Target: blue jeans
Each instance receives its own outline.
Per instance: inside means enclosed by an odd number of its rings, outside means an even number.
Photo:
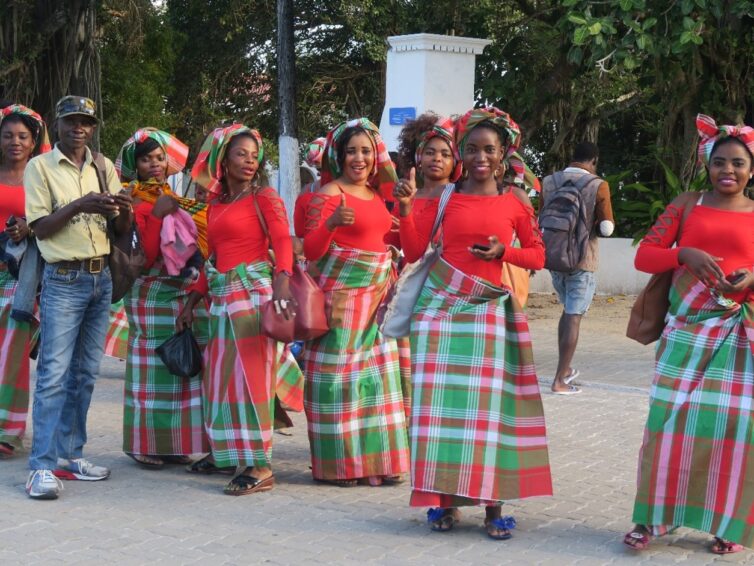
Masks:
[[[576,315],[583,315],[587,312],[595,294],[596,284],[595,274],[592,272],[581,270],[577,270],[569,273],[554,271],[550,272],[553,285],[559,297],[559,302],[563,305],[565,314]]]
[[[56,469],[58,457],[69,459],[81,458],[86,438],[86,420],[95,381],[99,372],[109,320],[112,282],[108,267],[96,275],[82,270],[58,268],[53,264],[44,267],[40,306],[41,330],[39,354],[36,373],[37,378],[33,404],[33,437],[29,465],[30,469]]]

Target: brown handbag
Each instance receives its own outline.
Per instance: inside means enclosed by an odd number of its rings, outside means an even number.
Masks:
[[[665,319],[670,305],[669,296],[674,270],[670,270],[659,274],[653,274],[648,283],[638,296],[631,310],[626,332],[626,336],[642,344],[647,345],[659,339],[665,327]],[[685,204],[676,239],[676,243],[680,237],[683,225],[691,209],[697,202],[696,192],[693,199],[689,199]]]
[[[263,304],[260,310],[262,332],[269,337],[280,342],[289,343],[297,340],[306,341],[320,337],[329,331],[329,327],[325,309],[326,302],[324,293],[308,273],[296,262],[293,267],[292,275],[289,279],[289,285],[292,297],[295,302],[295,315],[286,320],[285,315],[276,313],[274,306],[274,301],[270,300]],[[263,230],[269,241],[270,237],[267,225],[254,195],[253,202]]]

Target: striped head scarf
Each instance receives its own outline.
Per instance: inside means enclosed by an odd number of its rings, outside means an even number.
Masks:
[[[135,153],[137,145],[151,139],[155,141],[165,153],[168,163],[166,177],[184,170],[190,149],[178,139],[164,131],[149,127],[137,130],[124,144],[120,150],[115,162],[115,168],[122,181],[130,181],[138,178]]]
[[[37,122],[39,126],[39,130],[37,136],[35,148],[32,154],[34,156],[50,151],[52,149],[49,139],[46,124],[40,115],[31,109],[21,104],[12,104],[0,110],[0,125],[3,119],[12,114],[17,114],[29,117]]]
[[[194,181],[206,188],[209,193],[218,196],[221,192],[221,180],[223,175],[222,164],[228,146],[233,138],[239,135],[251,135],[258,145],[258,157],[259,167],[262,168],[264,155],[262,137],[258,131],[241,124],[234,124],[229,126],[218,128],[208,135],[202,145],[192,170],[191,174]]]
[[[447,142],[453,154],[454,160],[454,168],[451,174],[450,181],[455,182],[460,178],[461,174],[462,165],[457,152],[454,147],[454,123],[451,118],[439,117],[431,129],[421,134],[421,136],[415,152],[415,164],[418,166],[421,161],[422,156],[427,143],[432,139],[436,137],[440,137]]]
[[[364,129],[371,140],[375,151],[375,168],[376,178],[374,182],[378,187],[383,197],[387,200],[393,201],[392,190],[398,179],[395,169],[379,131],[378,127],[366,118],[357,118],[342,123],[330,131],[327,136],[323,159],[321,177],[321,187],[342,175],[342,171],[337,163],[337,149],[340,138],[345,130],[354,127],[360,127]]]
[[[748,126],[742,125],[724,125],[718,126],[715,122],[713,118],[703,114],[698,114],[696,120],[696,126],[700,137],[700,141],[698,147],[698,161],[708,167],[712,151],[716,142],[727,137],[735,137],[743,143],[754,157],[754,129]]]
[[[320,136],[308,144],[305,158],[305,162],[311,167],[318,169],[321,167],[324,152],[326,144],[326,138]]]

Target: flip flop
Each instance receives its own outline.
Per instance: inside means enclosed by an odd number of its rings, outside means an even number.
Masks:
[[[219,467],[207,457],[205,457],[187,466],[186,471],[190,473],[202,474],[206,475],[213,474],[233,475],[236,470],[236,466]]]
[[[743,551],[744,547],[741,545],[715,536],[715,540],[710,548],[712,553],[720,555],[731,554]]]
[[[557,395],[572,395],[579,394],[583,391],[581,389],[575,386],[571,385],[569,385],[567,390],[561,390],[555,391],[551,390],[551,393]]]
[[[572,368],[568,376],[566,376],[563,380],[564,384],[569,385],[580,375],[580,371],[576,369]]]
[[[630,548],[637,551],[642,551],[647,549],[653,537],[647,532],[641,529],[636,529],[624,535],[623,543]]]

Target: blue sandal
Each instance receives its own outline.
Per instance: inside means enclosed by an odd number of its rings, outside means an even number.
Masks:
[[[493,519],[485,518],[484,524],[487,532],[487,536],[495,540],[507,540],[513,537],[510,531],[516,527],[516,521],[514,517],[510,516],[503,516]]]

